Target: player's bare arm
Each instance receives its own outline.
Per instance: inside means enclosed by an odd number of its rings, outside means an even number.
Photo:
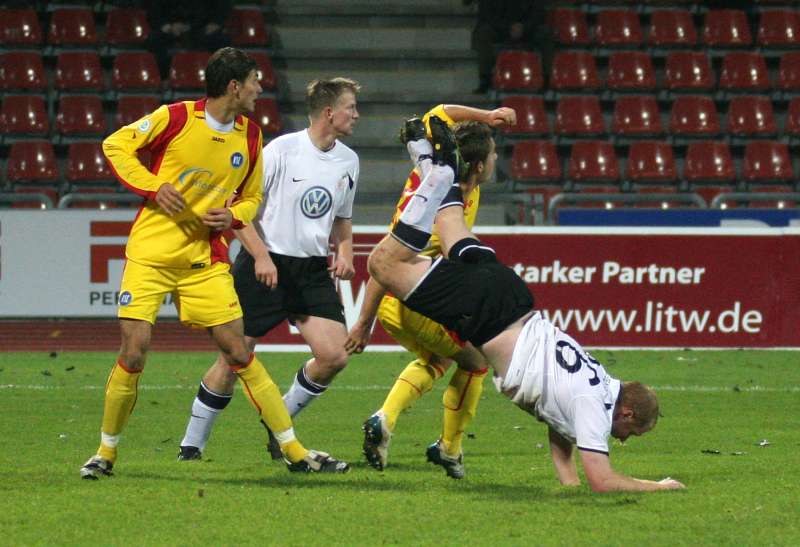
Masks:
[[[181,212],[184,210],[186,204],[183,195],[170,183],[164,183],[159,188],[155,196],[155,201],[167,215],[172,216]]]
[[[475,237],[467,227],[464,218],[463,210],[461,207],[454,206],[447,207],[438,212],[436,216],[436,228],[440,239],[443,256],[448,256],[451,246],[462,239]]]
[[[671,478],[666,478],[660,481],[655,481],[633,478],[615,472],[612,468],[607,454],[585,450],[580,450],[581,458],[586,476],[592,491],[597,492],[624,491],[647,491],[681,489],[686,487],[681,483]]]
[[[334,263],[329,269],[336,278],[347,280],[352,279],[355,273],[353,262],[352,227],[352,220],[337,217],[334,221],[332,227],[332,234],[333,240],[336,246],[336,257]]]
[[[370,276],[367,283],[364,300],[358,318],[349,331],[347,339],[345,343],[345,349],[349,354],[356,353],[361,353],[368,344],[371,336],[371,332],[377,313],[378,308],[383,297],[387,292],[385,288]]]
[[[485,123],[491,127],[500,127],[508,125],[516,125],[516,113],[513,109],[506,107],[502,107],[492,110],[485,110],[459,105],[448,105],[444,106],[445,113],[455,122],[468,121],[477,121]]]
[[[225,230],[231,227],[233,220],[233,215],[230,209],[226,208],[211,208],[200,218],[204,225],[214,230],[220,231]]]
[[[269,254],[269,250],[252,224],[249,224],[238,230],[235,230],[235,234],[249,254],[254,258],[254,265],[255,275],[258,281],[274,289],[277,285],[278,281],[278,274],[277,269]]]
[[[549,427],[549,441],[552,460],[559,480],[563,486],[576,486],[580,485],[580,481],[577,471],[574,455],[574,447],[570,440],[565,438],[551,427]]]

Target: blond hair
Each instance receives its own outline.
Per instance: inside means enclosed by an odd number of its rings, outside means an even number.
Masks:
[[[306,88],[306,103],[309,116],[315,117],[325,108],[334,106],[341,95],[346,92],[351,92],[356,96],[360,90],[360,84],[354,80],[342,77],[337,77],[332,79],[319,79],[311,81]]]

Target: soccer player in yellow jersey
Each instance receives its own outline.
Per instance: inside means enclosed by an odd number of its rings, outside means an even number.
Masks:
[[[99,449],[80,469],[82,478],[95,479],[112,474],[119,439],[137,400],[137,390],[157,313],[166,294],[173,294],[182,323],[207,329],[219,348],[227,365],[237,374],[247,396],[278,439],[291,471],[347,471],[347,465],[319,452],[306,450],[297,440],[279,390],[255,355],[248,350],[243,334],[242,313],[229,269],[227,244],[221,232],[229,227],[240,228],[252,220],[261,201],[262,160],[260,128],[242,114],[252,111],[261,87],[258,81],[255,61],[239,49],[223,48],[212,54],[206,69],[206,98],[196,101],[180,102],[163,107],[109,136],[103,143],[104,153],[120,181],[145,200],[134,221],[126,248],[126,262],[120,288],[118,313],[122,338],[120,353],[107,381]],[[136,158],[139,150],[148,150],[152,157],[149,169]]]
[[[367,344],[376,314],[385,330],[397,341],[416,356],[401,373],[380,409],[364,423],[364,455],[372,467],[382,471],[387,463],[389,443],[400,413],[431,389],[434,382],[444,375],[454,360],[460,365],[453,374],[443,396],[444,418],[441,438],[428,448],[429,459],[443,466],[449,476],[461,479],[464,475],[461,440],[465,429],[475,414],[487,368],[480,354],[471,348],[465,348],[457,336],[440,324],[409,309],[395,296],[387,293],[375,280],[370,278],[359,318],[350,330],[346,350],[360,353]],[[461,178],[458,201],[451,203],[446,200],[440,207],[455,205],[462,206],[466,226],[471,229],[475,221],[480,199],[480,184],[490,180],[494,173],[496,154],[491,128],[516,123],[516,113],[510,108],[500,108],[489,111],[457,105],[439,105],[427,113],[423,119],[426,123],[434,115],[453,127],[463,159],[470,166]],[[418,166],[409,175],[392,221],[394,225],[423,177]],[[429,244],[420,254],[430,257],[442,255],[442,247],[435,230]]]

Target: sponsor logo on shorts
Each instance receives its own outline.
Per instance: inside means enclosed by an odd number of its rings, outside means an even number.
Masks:
[[[123,291],[119,296],[119,301],[118,299],[119,306],[125,306],[129,305],[132,301],[133,300],[133,296],[130,292],[126,291]]]
[[[235,301],[229,304],[229,308],[234,308],[238,306],[238,301]]]
[[[139,132],[146,133],[151,127],[151,120],[148,118],[143,119],[137,128]]]
[[[232,154],[230,160],[232,167],[237,168],[239,168],[243,163],[244,159],[243,155],[239,152],[234,152],[236,153]]]
[[[330,211],[333,201],[331,194],[326,188],[319,186],[314,186],[305,191],[300,202],[302,214],[308,218],[315,219],[323,216]]]

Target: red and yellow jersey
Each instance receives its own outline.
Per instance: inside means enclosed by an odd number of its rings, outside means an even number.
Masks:
[[[205,99],[166,105],[130,125],[123,127],[104,140],[103,150],[117,178],[132,191],[146,199],[133,224],[126,248],[127,259],[149,266],[176,268],[201,268],[218,261],[227,261],[227,243],[220,232],[212,231],[201,223],[200,217],[210,209],[225,207],[227,199],[236,196],[230,208],[234,218],[233,228],[239,228],[250,222],[255,215],[262,198],[262,138],[259,126],[242,115],[236,117],[232,131],[225,133],[212,129],[205,121]],[[187,207],[179,214],[170,217],[153,201],[158,190],[163,183],[171,183],[184,197]],[[151,157],[149,170],[142,164],[136,154],[141,151],[148,151]]]
[[[420,183],[421,179],[419,170],[415,167],[409,175],[404,186],[403,192],[396,206],[396,210],[391,223],[390,230],[396,223],[409,200]],[[464,196],[464,218],[467,228],[471,230],[475,222],[480,200],[480,187],[476,186],[470,193]],[[430,135],[430,128],[428,122],[431,116],[436,115],[451,127],[456,123],[446,113],[443,105],[438,105],[425,114],[423,118]],[[441,254],[441,246],[435,225],[428,245],[420,254],[433,257]]]

